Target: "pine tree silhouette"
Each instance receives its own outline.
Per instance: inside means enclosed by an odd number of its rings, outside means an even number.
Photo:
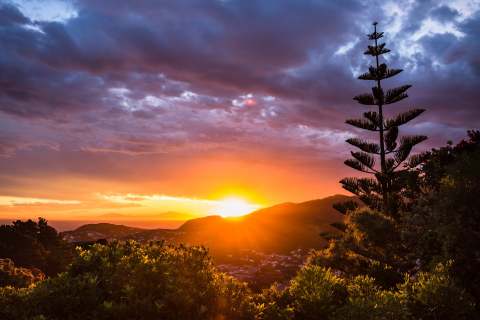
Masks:
[[[367,72],[359,76],[358,79],[375,81],[375,85],[372,89],[372,93],[367,93],[356,96],[352,98],[362,105],[378,107],[376,111],[368,111],[363,114],[364,119],[350,119],[345,122],[358,128],[378,133],[379,143],[370,142],[357,138],[352,138],[345,141],[361,150],[350,153],[353,158],[345,161],[346,165],[362,172],[372,174],[376,178],[345,178],[340,181],[344,189],[353,193],[370,208],[382,211],[396,219],[401,199],[401,191],[408,176],[409,167],[416,166],[416,157],[410,157],[410,161],[407,162],[413,147],[428,138],[422,135],[412,136],[405,136],[398,139],[399,131],[399,126],[403,125],[415,118],[425,111],[424,109],[412,109],[389,119],[385,118],[384,107],[400,101],[408,97],[406,92],[411,86],[405,85],[384,91],[381,81],[397,75],[403,70],[399,69],[389,69],[385,63],[380,64],[379,57],[391,51],[385,47],[385,43],[378,44],[378,40],[383,37],[384,32],[377,32],[377,22],[373,22],[374,32],[368,35],[369,40],[374,40],[374,45],[368,47],[364,54],[375,57],[375,66],[371,66]],[[346,203],[335,207],[340,211],[344,213],[355,206],[353,203]],[[376,157],[380,157],[380,166],[376,165]],[[404,166],[400,168],[403,162]]]

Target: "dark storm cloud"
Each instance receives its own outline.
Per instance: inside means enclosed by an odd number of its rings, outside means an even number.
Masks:
[[[382,28],[395,27],[384,36],[392,51],[387,60],[394,67],[406,69],[400,76],[388,82],[388,86],[412,82],[411,98],[397,110],[413,105],[427,108],[428,112],[415,122],[410,131],[428,130],[434,144],[461,137],[464,130],[475,125],[480,118],[478,86],[480,82],[479,43],[480,13],[468,16],[445,3],[436,1],[400,2],[398,13],[387,6],[373,10],[371,1],[352,0],[338,1],[304,0],[248,1],[244,0],[106,1],[73,1],[76,14],[63,21],[36,20],[14,5],[0,4],[0,111],[0,156],[11,158],[0,163],[5,169],[9,160],[20,158],[18,168],[30,166],[31,170],[39,170],[55,158],[61,163],[72,163],[68,170],[112,177],[111,170],[90,170],[91,161],[109,157],[103,167],[109,167],[111,157],[120,162],[113,167],[128,174],[132,156],[146,157],[150,154],[166,163],[175,160],[173,154],[181,151],[192,157],[208,150],[228,150],[243,155],[257,150],[276,156],[294,153],[297,161],[311,164],[347,153],[343,140],[352,130],[343,123],[346,117],[357,116],[366,109],[352,102],[352,96],[370,90],[371,84],[354,79],[373,62],[361,54],[368,43],[365,34],[371,31],[371,21],[378,19]],[[453,27],[456,34],[449,31],[423,32],[431,22]],[[326,150],[331,146],[341,151],[333,156]],[[42,154],[44,162],[35,162],[35,153]],[[56,150],[49,156],[44,154],[47,148]],[[394,1],[381,4],[398,4]]]
[[[432,18],[439,20],[441,22],[447,22],[451,21],[459,16],[459,12],[456,10],[443,5],[432,10],[431,13]]]
[[[3,10],[10,12],[12,22],[1,32],[2,42],[7,48],[7,53],[2,70],[7,71],[8,87],[13,88],[5,94],[12,99],[35,100],[50,106],[61,105],[75,109],[80,105],[98,104],[97,101],[79,100],[74,92],[85,92],[90,99],[101,96],[107,85],[114,86],[114,79],[129,86],[137,82],[129,76],[133,71],[141,75],[137,81],[141,82],[152,74],[165,73],[170,78],[188,82],[198,90],[203,90],[213,95],[252,91],[261,91],[275,95],[304,94],[297,88],[290,89],[297,81],[296,77],[290,76],[284,71],[308,63],[309,55],[320,49],[325,56],[331,55],[340,41],[346,39],[353,26],[348,22],[360,7],[353,2],[338,4],[334,2],[302,2],[282,1],[255,3],[244,1],[200,1],[179,1],[164,3],[160,6],[155,2],[125,4],[118,6],[118,2],[79,2],[79,15],[65,23],[53,22],[39,22],[35,24],[42,32],[24,26],[29,22],[14,8],[6,5]],[[10,112],[27,113],[11,100],[2,103],[2,108]],[[53,99],[51,86],[62,89]],[[101,92],[91,92],[84,82],[94,83],[90,86]],[[38,107],[31,105],[31,113],[38,114]]]

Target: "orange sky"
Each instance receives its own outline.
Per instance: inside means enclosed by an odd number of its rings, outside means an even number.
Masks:
[[[400,135],[427,134],[430,139],[416,150],[421,151],[463,138],[467,129],[477,127],[479,118],[478,23],[480,5],[454,1],[428,5],[410,0],[404,7],[393,0],[375,13],[360,2],[353,1],[347,7],[340,1],[254,1],[246,6],[244,1],[199,1],[193,6],[180,1],[142,4],[115,1],[31,1],[13,0],[2,6],[0,38],[9,40],[0,55],[0,219],[26,218],[116,220],[124,219],[181,220],[218,213],[226,197],[242,198],[254,208],[286,202],[302,202],[344,192],[338,180],[358,173],[342,164],[352,150],[345,140],[352,137],[377,139],[346,124],[344,120],[358,117],[367,110],[351,100],[353,96],[370,91],[370,85],[356,78],[373,63],[364,53],[373,21],[379,21],[387,45],[394,53],[388,61],[389,67],[405,69],[397,79],[402,84],[414,84],[409,91],[410,98],[385,111],[385,117],[391,117],[414,106],[429,110],[403,130]]]
[[[218,157],[196,161],[180,161],[176,164],[171,164],[169,170],[156,173],[152,166],[138,167],[136,177],[114,179],[94,177],[83,177],[68,173],[50,177],[39,175],[31,177],[31,181],[23,181],[25,186],[22,191],[0,196],[0,218],[33,218],[39,216],[52,220],[123,220],[127,219],[182,220],[213,214],[226,214],[219,209],[223,199],[233,197],[251,204],[251,210],[261,207],[289,201],[296,202],[314,199],[341,192],[335,170],[320,169],[313,171],[308,167],[303,167],[280,160],[269,162],[238,160],[227,157]]]

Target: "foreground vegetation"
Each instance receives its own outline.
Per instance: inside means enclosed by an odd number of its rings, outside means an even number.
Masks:
[[[364,206],[347,212],[344,232],[331,237],[329,248],[312,252],[308,261],[286,287],[275,286],[258,294],[252,293],[246,285],[216,270],[206,250],[200,247],[173,246],[163,243],[140,244],[132,242],[97,244],[69,252],[59,237],[41,221],[42,227],[35,223],[17,223],[12,226],[0,228],[0,249],[3,257],[10,252],[12,260],[2,260],[0,271],[0,319],[302,319],[478,319],[479,293],[480,217],[480,132],[471,131],[467,140],[432,151],[424,155],[414,182],[403,191],[416,191],[416,199],[399,211],[399,219],[394,221],[380,212]],[[49,255],[51,263],[46,265],[42,259],[26,259],[6,249],[11,242],[4,240],[15,233],[15,239],[24,239],[14,243],[19,252],[34,252],[33,247],[39,249],[43,233],[39,230],[48,230],[50,247],[56,255]],[[62,269],[45,279],[34,267],[55,266]]]
[[[367,276],[341,277],[331,270],[311,263],[306,265],[291,282],[289,287],[283,290],[274,287],[259,294],[252,294],[245,285],[215,270],[205,249],[198,247],[170,246],[161,243],[142,246],[134,242],[93,245],[89,250],[80,249],[77,257],[64,273],[24,288],[5,286],[0,289],[0,319],[7,319],[420,319],[462,319],[472,315],[474,302],[454,281],[449,275],[449,264],[440,264],[430,273],[418,273],[414,279],[407,276],[395,289],[385,290],[375,284],[375,279]]]
[[[292,319],[480,319],[480,161],[480,131],[469,131],[467,139],[454,146],[451,142],[445,147],[409,157],[414,145],[427,138],[423,136],[403,137],[397,142],[399,127],[422,113],[422,109],[415,109],[384,121],[382,107],[406,98],[407,85],[383,92],[381,81],[397,74],[402,70],[388,69],[385,64],[379,64],[378,56],[390,51],[376,41],[384,36],[376,30],[368,37],[376,42],[365,53],[376,57],[376,65],[359,78],[377,82],[371,93],[355,97],[361,104],[378,107],[378,112],[366,112],[363,119],[353,119],[346,122],[362,129],[379,132],[379,144],[351,138],[349,143],[360,149],[346,164],[365,173],[372,173],[372,178],[348,178],[340,181],[346,189],[357,195],[356,200],[335,205],[345,216],[345,221],[332,225],[339,231],[322,235],[330,241],[327,248],[313,252],[306,263],[286,287],[274,286],[260,293],[252,293],[246,285],[216,270],[205,248],[168,245],[162,242],[142,245],[135,242],[119,242],[90,245],[72,250],[44,220],[20,222],[0,227],[0,258],[9,258],[0,260],[0,319],[187,319],[263,319],[267,320]],[[375,164],[375,155],[380,157],[380,169]]]

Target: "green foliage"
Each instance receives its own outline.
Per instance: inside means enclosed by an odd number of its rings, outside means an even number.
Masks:
[[[338,308],[344,304],[348,294],[344,280],[336,275],[330,270],[316,265],[311,264],[304,267],[292,281],[288,290],[288,294],[291,298],[291,305],[295,313],[295,318],[300,319],[331,319]]]
[[[123,243],[114,243],[107,246],[95,245],[89,250],[80,250],[79,255],[65,273],[39,283],[29,291],[25,298],[29,306],[28,317],[43,316],[47,319],[229,319],[248,319],[253,317],[254,308],[246,286],[219,272],[214,268],[206,250],[200,247],[168,246],[161,243],[142,246],[134,242]]]
[[[45,277],[41,271],[37,269],[31,269],[16,267],[11,259],[0,259],[0,287],[6,286],[21,287],[27,287],[38,281],[43,280]]]
[[[408,270],[409,264],[404,258],[406,249],[402,245],[401,234],[397,224],[392,218],[377,211],[373,211],[368,208],[364,207],[348,213],[345,223],[346,227],[341,237],[330,242],[326,249],[317,251],[310,258],[312,263],[326,267],[330,267],[347,275],[354,276],[367,275],[375,279],[377,285],[387,288],[393,287],[402,280],[402,272]]]
[[[401,292],[383,290],[376,285],[374,279],[366,276],[357,276],[349,281],[347,285],[348,298],[345,304],[335,312],[335,319],[346,319],[384,320],[391,319],[393,320],[408,319],[408,311],[405,306],[403,296]]]
[[[406,305],[412,315],[415,319],[474,319],[474,303],[472,298],[462,289],[455,284],[453,279],[449,274],[449,267],[450,263],[445,264],[438,264],[431,273],[421,272],[414,278],[407,276],[405,281],[399,288],[406,298]]]
[[[283,290],[279,289],[277,285],[272,285],[269,289],[265,289],[262,293],[255,296],[256,310],[256,314],[255,319],[268,320],[288,320],[294,318],[294,308],[289,305],[291,299],[289,295],[288,290]]]
[[[289,287],[283,291],[275,287],[265,291],[256,302],[261,304],[262,312],[257,314],[257,319],[273,320],[288,319],[344,320],[351,319],[373,320],[422,319],[475,319],[474,306],[472,298],[456,285],[449,273],[449,265],[440,264],[431,272],[422,272],[412,277],[405,274],[401,284],[388,290],[378,286],[372,277],[364,276],[343,276],[335,274],[331,269],[325,268],[309,263],[303,268],[291,282]]]
[[[29,268],[37,268],[49,275],[54,275],[64,270],[72,258],[73,251],[70,245],[64,241],[54,228],[48,225],[47,221],[43,218],[39,218],[37,223],[31,220],[25,221],[15,221],[10,225],[0,225],[0,258],[11,258],[16,265]]]
[[[8,286],[4,287],[0,287],[0,319],[5,320],[30,320],[37,319],[39,320],[43,318],[29,316],[29,310],[31,307],[28,300],[28,295],[32,290],[24,288],[20,289]]]
[[[476,301],[480,301],[480,276],[478,272],[480,268],[480,231],[480,156],[480,131],[470,131],[468,140],[461,141],[457,146],[448,145],[442,148],[433,150],[422,156],[420,186],[422,191],[411,209],[404,213],[403,220],[404,227],[403,236],[405,242],[411,250],[411,259],[418,260],[422,268],[426,269],[440,261],[446,261],[453,260],[452,266],[455,276],[464,288],[475,297]]]

